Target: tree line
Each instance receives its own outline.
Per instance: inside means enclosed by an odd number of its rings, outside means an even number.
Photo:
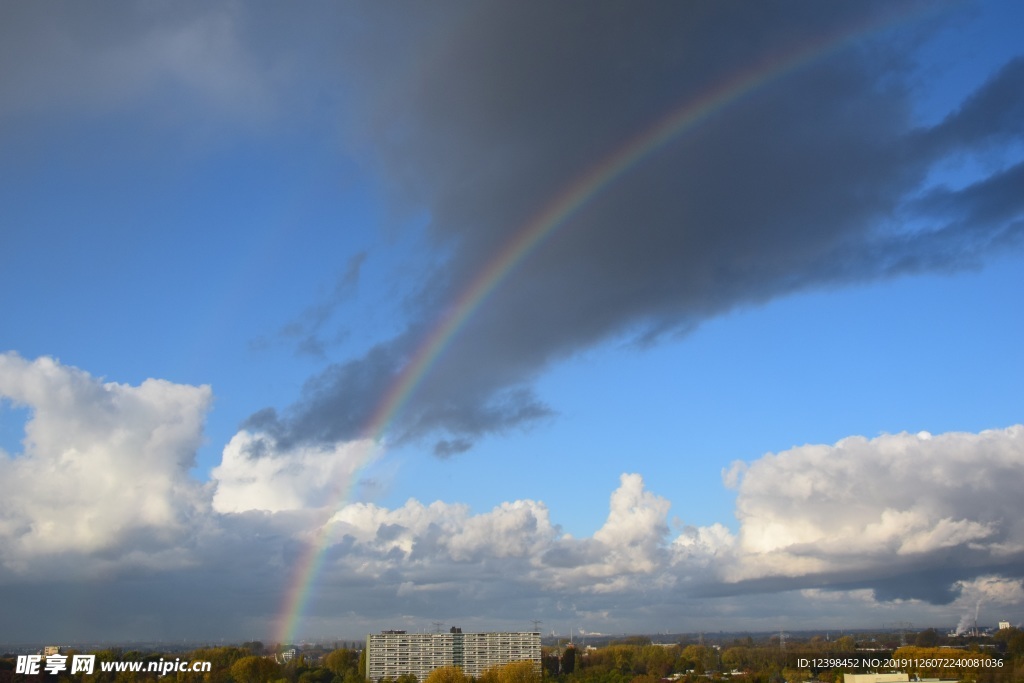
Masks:
[[[913,677],[955,679],[967,683],[1024,683],[1024,631],[1014,628],[1001,630],[992,637],[948,647],[949,640],[930,629],[913,635],[909,646],[874,638],[858,640],[848,635],[835,640],[820,637],[782,642],[776,637],[755,642],[750,636],[712,645],[703,643],[653,644],[647,638],[633,637],[598,648],[580,648],[566,643],[543,649],[541,668],[530,662],[518,662],[494,668],[473,679],[456,666],[436,669],[422,682],[410,673],[393,680],[365,681],[365,654],[361,649],[337,648],[321,656],[301,652],[288,663],[265,651],[261,643],[247,643],[243,646],[203,648],[173,655],[112,649],[96,652],[97,662],[95,674],[28,675],[15,673],[14,657],[0,657],[0,683],[15,683],[35,681],[87,681],[91,683],[129,683],[154,681],[188,683],[658,683],[667,679],[681,683],[704,683],[729,680],[733,683],[843,683],[843,674],[861,672],[851,669],[814,670],[797,668],[795,653],[862,653],[876,647],[888,648],[893,657],[927,663],[939,659],[969,658],[988,662],[989,666],[940,667],[914,666],[902,669]],[[100,672],[99,661],[157,661],[161,658],[211,662],[210,673],[176,672],[162,677],[150,672]]]

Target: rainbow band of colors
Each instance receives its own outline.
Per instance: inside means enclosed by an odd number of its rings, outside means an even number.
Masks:
[[[446,347],[480,305],[532,251],[598,194],[626,172],[667,143],[692,130],[718,112],[773,81],[838,50],[872,33],[931,13],[935,8],[906,12],[906,5],[896,5],[900,12],[886,14],[819,38],[776,57],[713,87],[696,98],[689,100],[606,156],[567,186],[530,221],[520,228],[493,259],[476,276],[426,338],[380,402],[362,433],[364,439],[378,443],[392,420]],[[293,642],[327,549],[331,546],[331,516],[349,500],[359,472],[372,459],[373,450],[369,448],[351,478],[332,496],[325,521],[315,533],[296,565],[284,602],[275,637],[278,644]]]

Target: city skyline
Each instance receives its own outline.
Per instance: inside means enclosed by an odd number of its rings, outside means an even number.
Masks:
[[[466,628],[519,629],[532,620],[599,632],[865,627],[896,621],[952,625],[971,614],[1024,622],[1024,354],[1024,315],[1024,57],[1016,32],[1024,13],[1014,2],[646,5],[500,3],[297,7],[159,2],[88,7],[64,3],[0,8],[0,226],[4,240],[0,294],[0,600],[13,618],[0,625],[0,641],[242,639],[286,642],[395,628],[443,617]]]

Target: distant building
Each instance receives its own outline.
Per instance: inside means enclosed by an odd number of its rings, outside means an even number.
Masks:
[[[844,683],[901,683],[910,681],[908,673],[874,673],[872,674],[844,674]],[[959,683],[958,679],[922,678],[916,677],[912,680],[917,683]]]
[[[458,666],[469,676],[476,677],[493,667],[519,661],[531,661],[539,672],[541,659],[540,632],[528,632],[462,633],[460,628],[452,627],[448,633],[424,634],[410,634],[403,631],[391,630],[368,635],[366,651],[366,677],[373,683],[385,678],[394,679],[403,674],[414,674],[421,683],[434,669],[445,666]]]
[[[297,656],[298,652],[296,648],[290,648],[292,649],[285,650],[281,652],[280,657],[281,661],[285,663],[289,662]]]
[[[1011,628],[1011,625],[1009,621],[1000,621],[998,624],[998,629],[1001,630],[1007,629]]]
[[[850,674],[846,673],[844,676],[844,683],[904,683],[909,681],[909,675],[906,673],[885,673],[863,674]]]

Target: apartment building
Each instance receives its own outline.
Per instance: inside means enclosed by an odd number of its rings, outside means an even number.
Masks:
[[[366,651],[366,676],[371,682],[376,683],[382,679],[394,679],[403,674],[414,674],[420,682],[424,681],[431,671],[442,666],[459,666],[467,675],[476,677],[490,668],[518,661],[532,661],[539,671],[541,659],[540,632],[509,632],[463,633],[460,628],[452,627],[447,633],[415,634],[394,630],[368,635]]]

